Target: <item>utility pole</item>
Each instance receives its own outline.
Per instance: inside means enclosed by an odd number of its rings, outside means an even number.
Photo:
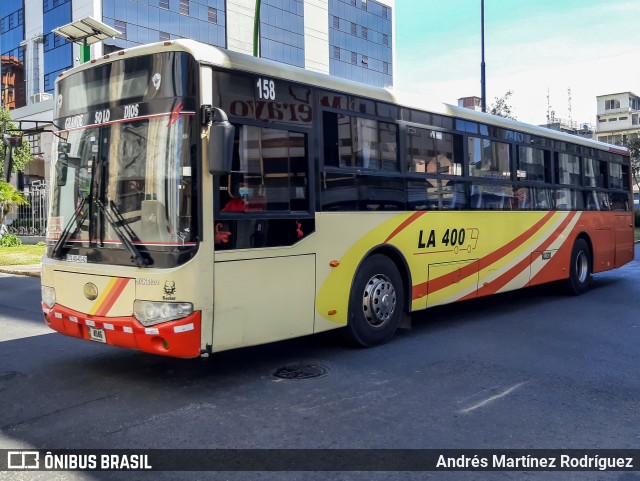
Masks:
[[[486,112],[486,87],[485,64],[485,47],[484,36],[485,38],[484,29],[484,0],[481,0],[481,65],[481,104],[482,112]]]
[[[256,0],[255,14],[254,18],[253,47],[253,57],[259,57],[259,43],[260,21],[260,14],[261,0]]]

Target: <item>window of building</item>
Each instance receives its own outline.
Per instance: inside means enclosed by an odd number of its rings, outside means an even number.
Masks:
[[[117,37],[123,39],[127,39],[127,23],[120,20],[115,20],[114,27],[117,30],[121,32],[121,34]]]
[[[333,48],[333,58],[339,60],[340,58],[340,48],[335,46]]]
[[[619,117],[618,120],[620,121],[624,121],[628,120],[628,117],[626,116],[624,117]]]
[[[388,74],[389,72],[389,66],[388,62],[383,62],[383,72],[384,74]]]
[[[638,125],[639,123],[639,115],[637,114],[632,114],[632,124],[634,125]]]
[[[620,101],[617,99],[613,99],[611,100],[605,100],[605,110],[619,109],[620,107]]]
[[[159,34],[159,40],[161,41],[165,41],[170,40],[170,35],[168,32],[160,31]]]
[[[383,42],[382,42],[384,46],[389,46],[389,38],[387,34],[383,34],[382,37]]]
[[[208,7],[208,22],[217,24],[218,22],[218,11],[216,8]]]
[[[362,10],[367,10],[367,1],[365,0],[361,0],[361,6]]]
[[[356,63],[357,65],[357,53],[355,52],[351,52],[351,63],[355,65]]]
[[[179,13],[183,15],[187,15],[188,17],[190,10],[190,0],[179,0]]]
[[[629,104],[631,109],[634,110],[640,110],[640,99],[630,97],[629,100]]]
[[[351,30],[351,34],[353,35],[357,35],[357,26],[356,24],[352,22],[350,25]]]
[[[429,174],[462,175],[461,136],[427,129],[407,127],[407,168],[409,172],[425,173]]]
[[[158,4],[159,8],[167,10],[169,10],[170,7],[169,0],[158,0]]]
[[[510,151],[509,144],[492,141],[485,139],[472,137],[468,137],[469,175],[478,177],[497,178],[510,178],[511,174],[510,159]]]
[[[368,67],[368,57],[364,55],[363,54],[361,61],[362,65],[366,67]]]
[[[397,157],[397,125],[348,115],[324,112],[324,123],[325,165],[346,168],[358,168],[387,171],[399,171],[399,165]]]
[[[364,39],[368,39],[368,28],[363,26],[361,30],[362,34],[362,38]]]
[[[339,17],[335,16],[332,17],[333,23],[333,28],[338,29],[340,28],[340,21]]]

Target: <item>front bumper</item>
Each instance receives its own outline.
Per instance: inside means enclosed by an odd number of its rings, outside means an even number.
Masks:
[[[91,316],[56,304],[50,309],[43,305],[44,319],[47,325],[56,331],[69,336],[87,340],[91,340],[88,327],[103,329],[106,340],[106,344],[121,347],[133,349],[155,354],[180,358],[189,358],[198,357],[201,352],[201,316],[199,311],[195,312],[189,316],[181,319],[160,324],[150,327],[143,327],[133,316],[121,317],[107,317]]]

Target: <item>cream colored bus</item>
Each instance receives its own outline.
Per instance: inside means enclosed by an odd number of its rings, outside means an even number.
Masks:
[[[57,78],[55,97],[56,126],[47,253],[42,269],[42,303],[45,320],[52,329],[73,337],[174,357],[191,357],[341,328],[356,342],[367,347],[387,341],[412,312],[433,306],[559,280],[575,295],[587,290],[592,274],[621,266],[633,258],[629,152],[603,144],[443,104],[437,113],[400,104],[386,91],[181,39],[124,50],[75,68]]]

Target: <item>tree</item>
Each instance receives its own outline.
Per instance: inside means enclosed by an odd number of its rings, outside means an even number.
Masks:
[[[634,137],[626,142],[626,146],[630,149],[631,162],[631,168],[633,180],[640,191],[640,137]]]
[[[510,89],[501,97],[496,97],[493,103],[490,107],[489,113],[502,117],[507,118],[514,120],[517,120],[515,116],[512,111],[512,108],[509,104],[509,99],[513,93]]]
[[[27,205],[28,203],[21,193],[13,186],[5,182],[0,181],[0,232],[4,231],[3,227],[5,223],[6,216],[10,211],[11,207],[18,205]]]
[[[31,150],[29,142],[23,137],[20,145],[13,147],[12,157],[13,161],[13,172],[23,172],[27,163],[32,160]],[[2,133],[15,134],[19,132],[15,125],[11,121],[11,115],[9,110],[0,109],[0,130]],[[3,142],[1,151],[2,159],[4,159],[8,148]],[[0,162],[0,171],[4,171],[3,166],[4,162]],[[4,172],[1,173],[4,177]]]

